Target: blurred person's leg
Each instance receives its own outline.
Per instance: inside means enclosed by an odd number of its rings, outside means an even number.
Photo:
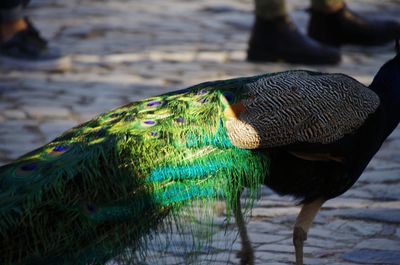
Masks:
[[[358,15],[348,9],[344,0],[311,0],[311,17],[308,29],[309,35],[320,42],[333,46],[339,46],[344,44],[365,45],[378,45],[386,42],[393,41],[396,37],[400,36],[400,23],[390,20],[372,20],[365,16]]]
[[[310,0],[312,9],[317,10],[328,12],[335,12],[341,10],[345,5],[345,1],[343,0]]]
[[[42,38],[39,32],[28,19],[24,16],[23,9],[29,2],[29,0],[0,0],[0,63],[2,67],[10,69],[25,69],[48,70],[61,70],[69,67],[69,61],[67,62],[56,49],[49,49],[48,45],[46,40]]]
[[[340,60],[340,55],[339,51],[333,48],[326,47],[321,45],[304,34],[300,33],[287,14],[285,3],[283,0],[255,0],[255,22],[250,36],[248,52],[247,56],[249,61],[283,61],[292,63],[311,64],[337,64]]]
[[[285,16],[287,15],[287,11],[285,1],[283,0],[266,0],[260,1],[256,0],[255,3],[255,14],[257,17],[261,17],[267,19],[272,19],[280,17]]]

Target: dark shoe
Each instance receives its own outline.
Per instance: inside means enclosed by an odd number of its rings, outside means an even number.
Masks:
[[[299,32],[296,27],[286,15],[272,20],[268,20],[258,17],[257,16],[251,34],[247,56],[248,61],[261,62],[270,61],[268,62],[282,61],[290,63],[309,64],[336,64],[340,62],[341,57],[339,52],[337,49],[323,46],[305,35]]]
[[[345,7],[334,13],[326,13],[314,10],[311,10],[311,17],[308,29],[309,36],[320,42],[333,46],[339,46],[344,44],[367,45],[377,45],[392,41],[397,37],[400,36],[400,23],[390,20],[370,20],[360,16],[352,12]]]
[[[69,58],[62,56],[60,52],[53,48],[51,50],[48,46],[47,41],[43,39],[33,25],[27,20],[28,27],[24,30],[17,33],[9,40],[2,42],[0,40],[0,63],[2,67],[11,70],[42,70],[59,71],[68,69],[70,65]]]

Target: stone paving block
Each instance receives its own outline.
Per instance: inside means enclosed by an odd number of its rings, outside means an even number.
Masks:
[[[349,262],[341,261],[339,262],[327,263],[325,264],[334,265],[356,265],[352,262]]]
[[[55,121],[50,121],[43,123],[39,126],[40,131],[46,136],[47,141],[50,141],[61,135],[61,134],[75,126],[78,125],[78,121],[68,120],[53,120]]]
[[[338,234],[335,238],[345,240],[346,234],[351,236],[354,238],[359,238],[356,236],[368,237],[372,237],[380,233],[383,229],[383,225],[379,223],[374,223],[357,220],[336,219],[323,227],[328,228],[332,233],[333,235]]]
[[[395,251],[399,251],[400,253],[400,242],[395,240],[391,240],[386,238],[369,238],[371,239],[366,239],[362,241],[355,246],[355,248],[360,249],[365,249],[382,250]]]
[[[395,169],[399,169],[399,163],[395,161],[392,161],[388,159],[380,158],[379,155],[381,154],[377,154],[377,157],[370,162],[367,168],[367,170],[371,170],[372,172],[367,172],[371,174],[375,173],[373,171],[380,170],[386,170]],[[378,181],[380,180],[379,175],[379,172],[378,175],[374,178]],[[399,181],[400,179],[400,174],[399,176]],[[371,177],[373,176],[368,176]]]
[[[383,170],[377,171],[369,171],[365,172],[361,175],[360,180],[361,181],[369,183],[382,183],[389,182],[400,181],[400,169],[396,168],[396,169]],[[398,167],[398,162],[397,165]]]
[[[356,250],[345,254],[341,257],[345,260],[363,264],[378,264],[383,265],[381,264],[390,265],[399,265],[400,263],[400,253],[397,249],[397,251],[371,250],[362,249],[360,250]]]
[[[23,110],[30,116],[34,118],[49,118],[53,117],[60,118],[65,118],[69,116],[70,112],[67,108],[59,106],[46,106],[40,105],[42,106],[23,106]]]
[[[398,183],[391,183],[390,185],[380,184],[369,184],[364,186],[363,189],[364,189],[371,193],[375,198],[379,198],[381,200],[399,200],[400,198],[400,180],[399,178]]]
[[[397,224],[400,223],[400,209],[361,209],[363,210],[355,209],[339,209],[337,210],[329,211],[328,214],[350,219],[361,219],[365,220],[381,222]],[[327,214],[326,212],[320,214]]]
[[[296,207],[292,207],[276,208],[258,208],[258,207],[253,209],[252,214],[253,217],[263,216],[274,217],[284,215],[297,215],[299,211],[300,210]]]
[[[398,239],[400,239],[400,228],[397,228],[396,233],[397,240]]]
[[[357,184],[354,186],[349,190],[345,192],[342,196],[347,198],[348,197],[358,199],[372,200],[374,199],[373,194],[372,194],[367,190],[363,189],[362,186],[357,186]]]
[[[400,137],[400,126],[398,126],[395,131],[394,130],[388,138],[391,139],[399,139]]]
[[[260,260],[262,262],[258,262],[256,261],[256,264],[267,264],[275,262],[283,262],[287,264],[291,264],[294,260],[294,255],[291,253],[282,253],[270,252],[264,251],[266,252],[260,251],[259,251],[255,253],[255,255],[256,259]]]
[[[400,203],[396,200],[392,201],[376,201],[372,202],[368,208],[375,209],[400,209]]]
[[[252,243],[255,244],[261,243],[262,244],[266,243],[279,242],[286,239],[288,237],[280,235],[276,235],[267,232],[265,233],[258,232],[258,233],[253,232],[249,232],[248,235]]]
[[[293,245],[285,244],[274,244],[268,243],[270,244],[263,244],[256,248],[255,250],[258,251],[265,251],[277,253],[289,253],[293,254],[294,252],[294,247]],[[308,254],[320,250],[320,248],[307,246],[304,250],[305,254]]]
[[[349,208],[366,208],[373,203],[372,202],[371,200],[370,200],[358,198],[350,198],[346,196],[340,196],[326,202],[323,207],[326,208],[344,208],[342,207]]]
[[[26,117],[26,113],[20,110],[12,109],[7,109],[9,110],[5,110],[2,114],[8,119],[16,119],[14,120],[21,119],[25,119]]]
[[[283,230],[288,229],[287,227],[280,224],[272,223],[267,220],[259,220],[261,219],[256,220],[252,220],[250,219],[247,225],[248,229],[248,232],[259,233],[265,233],[267,236],[272,235],[276,232],[279,231]]]
[[[287,265],[287,263],[285,263],[274,261],[268,261],[268,265]],[[258,264],[264,264],[260,262],[257,262],[259,263],[255,263]]]
[[[324,223],[323,225],[318,225],[314,224],[311,228],[309,234],[310,237],[313,237],[321,239],[326,239],[334,241],[341,241],[352,242],[350,243],[357,241],[358,238],[356,234],[352,231],[350,231],[354,233],[349,233],[349,228],[345,226],[345,222],[344,221],[342,227],[341,227],[337,229],[332,229]]]
[[[382,229],[380,233],[381,236],[386,237],[391,237],[389,236],[395,235],[396,231],[396,227],[398,226],[394,225],[384,224]]]

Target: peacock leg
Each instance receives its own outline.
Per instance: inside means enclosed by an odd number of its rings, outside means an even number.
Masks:
[[[296,220],[293,233],[293,242],[295,249],[296,261],[296,265],[303,265],[303,244],[306,239],[307,241],[307,234],[312,223],[316,215],[326,200],[321,198],[314,201],[310,203],[307,203],[303,205],[299,214]]]
[[[238,254],[238,256],[241,260],[240,264],[243,265],[253,265],[254,263],[254,252],[252,248],[251,243],[248,236],[244,218],[241,209],[240,196],[238,196],[237,199],[236,203],[233,208],[236,222],[238,226],[239,230],[239,234],[241,239],[242,245],[241,251]]]

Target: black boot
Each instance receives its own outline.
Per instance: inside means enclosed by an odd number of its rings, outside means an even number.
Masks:
[[[344,44],[367,45],[377,45],[392,41],[397,37],[400,36],[400,23],[390,20],[369,20],[358,15],[349,10],[345,7],[334,13],[327,13],[314,10],[311,10],[311,17],[308,29],[309,36],[320,42],[333,46],[339,46]]]
[[[252,30],[248,48],[247,59],[251,61],[263,62],[268,61],[272,62],[279,61],[283,61],[291,63],[308,64],[336,64],[340,62],[340,54],[338,50],[334,48],[324,46],[315,41],[298,31],[296,27],[287,16],[281,17],[269,20],[258,17],[257,16]]]
[[[47,41],[43,39],[38,31],[28,19],[25,19],[28,25],[26,29],[18,32],[8,40],[2,41],[0,35],[0,68],[4,68],[8,70],[33,70],[56,71],[64,71],[69,69],[71,64],[69,58],[62,55],[57,49],[48,47]]]

